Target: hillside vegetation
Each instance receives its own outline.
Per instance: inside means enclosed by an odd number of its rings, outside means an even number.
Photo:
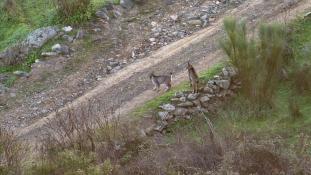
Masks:
[[[109,119],[90,121],[90,111],[94,110],[94,106],[76,111],[69,111],[65,116],[58,116],[57,122],[49,123],[47,137],[43,139],[40,151],[40,155],[34,163],[26,162],[23,152],[25,148],[8,133],[4,131],[0,132],[2,146],[0,150],[3,156],[0,172],[4,174],[49,174],[133,174],[149,175],[166,174],[170,175],[189,174],[280,174],[311,174],[311,142],[310,138],[311,112],[311,20],[305,19],[298,19],[285,26],[277,24],[262,24],[259,28],[258,37],[254,38],[247,37],[247,26],[243,23],[229,18],[224,21],[224,28],[226,32],[226,39],[219,43],[229,59],[228,64],[238,67],[239,73],[238,78],[242,83],[242,87],[236,96],[225,102],[215,112],[198,115],[189,120],[179,120],[167,129],[166,133],[158,134],[148,137],[141,136],[139,124],[144,119],[138,117],[132,122],[122,123],[118,119],[108,122]],[[144,116],[154,112],[160,104],[168,102],[176,91],[189,90],[185,83],[175,89],[147,103],[135,111],[133,115]],[[218,72],[222,65],[216,67],[201,74],[201,80],[206,81]]]
[[[46,26],[62,24],[67,25],[80,23],[89,19],[90,19],[95,12],[95,8],[96,9],[104,5],[108,1],[102,0],[70,0],[66,1],[50,0],[5,0],[0,2],[0,21],[1,19],[0,28],[0,51],[4,50],[7,47],[25,38],[27,34],[36,29],[42,27]]]

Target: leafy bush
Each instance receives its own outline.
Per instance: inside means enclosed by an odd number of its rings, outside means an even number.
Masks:
[[[258,39],[252,38],[249,39],[247,35],[247,29],[244,22],[238,22],[234,19],[228,17],[224,22],[224,26],[227,36],[225,40],[221,42],[221,45],[233,65],[239,69],[239,77],[243,84],[242,87],[242,93],[254,103],[260,106],[272,106],[272,100],[276,90],[280,72],[284,65],[284,61],[283,57],[286,46],[285,30],[282,26],[274,24],[262,24],[259,29]]]

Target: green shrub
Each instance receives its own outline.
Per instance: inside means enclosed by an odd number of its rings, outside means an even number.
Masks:
[[[238,22],[234,19],[228,17],[224,22],[224,26],[227,36],[225,40],[221,42],[221,45],[233,65],[239,69],[239,77],[242,82],[242,93],[255,104],[259,106],[272,106],[272,100],[276,90],[280,72],[284,65],[283,57],[286,46],[285,30],[282,26],[275,24],[262,24],[259,29],[258,39],[250,38],[247,37],[247,30],[245,22]]]
[[[58,14],[58,22],[61,23],[78,23],[82,21],[86,21],[86,20],[90,19],[94,11],[93,4],[92,6],[91,0],[54,0],[55,4]]]

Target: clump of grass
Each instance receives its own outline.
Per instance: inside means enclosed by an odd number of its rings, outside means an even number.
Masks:
[[[237,20],[230,18],[224,19],[224,26],[227,36],[225,40],[221,44],[222,48],[228,56],[231,62],[231,64],[238,68],[239,72],[239,79],[243,82],[242,93],[255,104],[259,106],[272,106],[272,100],[275,94],[278,85],[279,73],[284,65],[284,61],[283,57],[286,46],[286,42],[285,31],[283,26],[275,24],[262,24],[259,29],[258,40],[254,38],[247,38],[247,29],[244,22],[237,22]]]
[[[4,0],[4,1],[1,8],[10,19],[15,19],[21,15],[20,10],[21,10],[19,6],[15,0]]]
[[[73,23],[80,23],[78,22],[89,20],[92,15],[94,11],[93,5],[91,2],[91,0],[54,0],[58,15],[59,19],[58,21],[62,23],[68,23],[66,22]]]

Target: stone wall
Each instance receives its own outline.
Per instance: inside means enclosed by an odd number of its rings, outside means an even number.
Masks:
[[[215,112],[221,103],[222,104],[225,100],[235,95],[237,90],[240,88],[241,84],[236,78],[237,74],[237,70],[232,67],[226,67],[222,69],[220,74],[215,76],[210,80],[201,88],[199,93],[193,93],[188,91],[178,92],[172,97],[170,103],[163,104],[159,106],[160,110],[156,117],[156,123],[152,126],[148,128],[144,131],[147,136],[155,132],[165,132],[165,129],[170,125],[181,119],[188,120],[194,117],[201,112],[206,113]]]

